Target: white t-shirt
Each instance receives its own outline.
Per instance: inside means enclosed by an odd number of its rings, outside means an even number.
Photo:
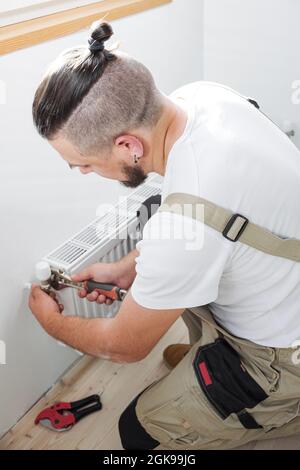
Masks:
[[[133,297],[138,304],[153,309],[189,308],[208,304],[217,322],[236,336],[248,339],[258,344],[273,347],[291,347],[293,342],[300,339],[300,263],[269,255],[237,242],[228,241],[217,231],[185,216],[158,211],[146,224],[143,234],[143,240],[138,243],[139,254],[136,267],[137,275],[131,290]],[[281,130],[244,98],[229,88],[211,82],[195,82],[177,90],[169,97],[188,111],[188,120],[184,132],[175,143],[169,154],[163,185],[162,198],[173,192],[182,192],[200,196],[234,212],[245,215],[249,220],[283,237],[300,239],[300,152]],[[180,238],[166,236],[170,228],[179,228],[184,221],[184,235]],[[187,239],[203,234],[202,247],[187,246]]]

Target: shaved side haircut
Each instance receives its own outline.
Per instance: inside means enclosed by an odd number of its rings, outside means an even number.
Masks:
[[[36,127],[41,136],[50,140],[60,136],[67,138],[83,155],[95,155],[101,150],[111,148],[116,137],[120,135],[142,127],[151,128],[157,123],[162,113],[162,95],[156,87],[152,74],[142,63],[124,53],[105,49],[104,42],[110,38],[113,33],[111,26],[107,23],[99,22],[94,26],[88,46],[80,46],[63,52],[49,68],[35,94],[33,105],[33,119]]]

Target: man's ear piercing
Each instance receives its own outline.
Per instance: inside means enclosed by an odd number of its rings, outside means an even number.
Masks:
[[[134,155],[134,163],[137,164],[139,160],[140,159],[136,156],[138,155]]]

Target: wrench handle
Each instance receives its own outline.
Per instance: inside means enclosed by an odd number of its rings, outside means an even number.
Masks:
[[[97,282],[93,280],[89,280],[85,282],[84,286],[88,293],[90,293],[94,291],[97,291],[99,295],[101,294],[106,296],[108,298],[113,300],[117,300],[119,301],[123,299],[123,295],[124,291],[118,287],[112,284],[102,283]]]

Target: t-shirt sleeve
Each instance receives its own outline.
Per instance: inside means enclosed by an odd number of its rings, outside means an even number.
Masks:
[[[166,212],[157,212],[147,223],[143,232],[143,239],[136,244],[140,255],[136,258],[136,277],[131,289],[131,293],[135,301],[141,306],[152,309],[163,309],[190,308],[211,303],[217,299],[219,282],[232,249],[229,242],[224,239],[221,234],[200,222],[185,216]]]

